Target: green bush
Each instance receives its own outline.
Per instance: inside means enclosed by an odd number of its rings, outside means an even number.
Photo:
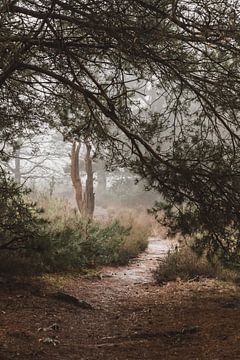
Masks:
[[[78,213],[72,208],[70,203],[64,199],[44,197],[40,197],[38,201],[45,210],[44,217],[50,221],[45,228],[45,238],[39,242],[32,242],[32,252],[36,261],[36,252],[38,255],[38,260],[41,264],[42,268],[51,270],[63,270],[85,268],[90,268],[105,265],[119,265],[127,264],[130,259],[138,256],[138,254],[146,249],[152,225],[149,221],[150,217],[147,214],[143,215],[132,211],[126,210],[116,213],[111,217],[100,222],[96,220],[88,221],[80,218]]]
[[[29,248],[30,244],[33,239],[40,241],[42,234],[42,229],[46,221],[38,216],[41,211],[37,209],[35,204],[27,200],[28,190],[23,188],[18,185],[2,171],[0,171],[0,249],[1,253],[4,251],[13,251],[24,252]]]
[[[42,237],[40,242],[35,240],[32,241],[31,248],[29,252],[29,256],[33,256],[42,268],[52,271],[55,270],[65,270],[96,267],[100,265],[117,264],[123,264],[128,263],[129,259],[137,255],[146,248],[147,240],[145,237],[144,242],[140,240],[133,244],[131,240],[131,234],[134,232],[132,226],[125,226],[116,220],[111,223],[103,224],[96,222],[90,222],[76,218],[67,226],[57,229],[57,225],[49,224],[45,230],[45,237]]]
[[[108,219],[101,223],[95,220],[91,221],[81,219],[77,212],[63,199],[50,199],[46,197],[41,197],[38,203],[44,210],[40,215],[35,205],[27,200],[27,191],[19,189],[15,183],[9,180],[7,191],[11,191],[11,196],[8,194],[0,206],[3,211],[0,215],[0,235],[4,233],[6,250],[12,249],[16,251],[9,251],[7,258],[4,252],[0,252],[0,271],[24,273],[40,271],[62,271],[83,269],[106,265],[126,264],[130,259],[136,256],[147,247],[148,223],[136,219],[135,215],[131,215],[126,212],[117,218]],[[5,207],[8,196],[8,208]]]
[[[111,264],[118,263],[119,259],[120,250],[125,240],[125,237],[129,235],[130,229],[123,226],[118,222],[106,225],[98,223],[93,223],[83,220],[77,219],[70,224],[62,229],[52,229],[50,224],[47,230],[45,240],[39,244],[38,242],[32,243],[32,250],[37,250],[43,267],[46,267],[51,270],[63,270],[88,267],[95,267],[99,265]]]

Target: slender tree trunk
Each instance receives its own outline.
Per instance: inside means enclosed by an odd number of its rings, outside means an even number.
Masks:
[[[75,196],[78,208],[80,213],[83,217],[92,218],[94,211],[95,201],[94,197],[93,180],[93,174],[91,152],[91,145],[89,141],[85,141],[86,151],[85,160],[84,158],[85,164],[85,169],[87,177],[86,182],[86,186],[83,192],[82,182],[80,177],[79,160],[79,154],[81,145],[78,141],[74,141],[72,146],[71,159],[71,177],[72,181],[75,191]]]
[[[105,165],[103,161],[100,161],[99,163],[99,167],[97,171],[97,192],[99,191],[100,195],[105,194],[106,190],[107,181],[106,174]]]
[[[21,172],[20,155],[20,150],[19,148],[16,152],[15,158],[15,162],[14,175],[16,183],[19,184],[21,183]]]
[[[83,193],[82,184],[79,172],[79,154],[81,145],[78,141],[74,141],[72,145],[71,158],[71,177],[73,186],[75,190],[75,196],[78,208],[80,212],[81,214],[83,210]]]
[[[89,141],[85,141],[86,150],[85,161],[85,168],[87,176],[86,182],[86,186],[84,194],[85,206],[86,215],[91,218],[92,218],[94,212],[95,202],[94,194],[93,181],[93,171],[92,166],[91,149],[91,145]]]
[[[20,138],[18,138],[16,143],[13,149],[14,151],[14,155],[15,159],[14,160],[15,164],[14,169],[12,167],[11,171],[13,172],[16,183],[20,185],[21,183],[21,165],[20,154],[21,156],[22,139]]]

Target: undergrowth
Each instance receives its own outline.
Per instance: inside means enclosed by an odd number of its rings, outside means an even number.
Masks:
[[[151,230],[148,222],[138,219],[136,213],[132,213],[125,211],[119,215],[113,216],[101,221],[95,220],[91,221],[80,218],[79,214],[70,205],[66,200],[60,199],[50,199],[46,197],[42,197],[37,200],[38,205],[42,207],[44,211],[41,215],[46,221],[39,229],[39,234],[31,239],[28,243],[25,250],[19,256],[15,253],[6,257],[3,253],[0,255],[1,261],[0,270],[8,272],[51,272],[90,269],[105,265],[120,265],[127,264],[130,259],[135,257],[147,247],[147,240]]]

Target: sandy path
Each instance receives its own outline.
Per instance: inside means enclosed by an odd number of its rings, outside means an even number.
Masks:
[[[152,271],[158,266],[158,261],[166,256],[168,252],[174,247],[174,243],[168,240],[163,240],[158,237],[149,237],[149,242],[147,250],[141,254],[138,258],[134,260],[126,267],[112,268],[108,268],[103,271],[102,277],[111,277],[113,282],[120,280],[126,282],[130,285],[134,285],[147,283],[151,283],[153,280],[153,276]]]

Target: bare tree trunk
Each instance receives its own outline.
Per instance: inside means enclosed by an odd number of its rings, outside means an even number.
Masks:
[[[91,149],[91,145],[87,139],[85,142],[86,149],[85,162],[85,168],[87,176],[86,182],[86,186],[84,196],[85,207],[86,215],[91,218],[92,218],[94,212],[95,202],[93,184],[93,171],[92,166]]]
[[[20,150],[19,148],[16,152],[15,157],[15,162],[14,175],[16,183],[19,184],[21,183],[21,172],[20,155]]]
[[[98,192],[102,195],[104,195],[106,191],[107,181],[106,174],[105,165],[103,161],[99,161],[98,163],[97,176],[97,192]]]
[[[71,177],[73,186],[75,190],[75,196],[78,208],[81,214],[82,214],[83,208],[83,193],[82,184],[79,172],[79,153],[81,145],[78,141],[74,141],[72,145],[71,158]]]
[[[93,174],[91,152],[91,145],[87,139],[85,142],[86,149],[85,162],[85,168],[87,176],[85,189],[83,190],[82,184],[80,176],[79,161],[79,155],[81,144],[76,141],[73,142],[71,156],[71,177],[72,181],[75,191],[75,195],[78,208],[81,215],[85,217],[92,218],[94,210],[95,202],[94,198],[93,179]]]

